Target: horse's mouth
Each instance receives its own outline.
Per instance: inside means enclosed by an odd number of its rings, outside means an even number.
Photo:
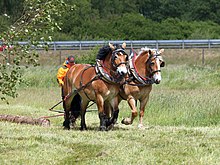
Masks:
[[[155,82],[154,80],[155,84],[160,84],[160,80],[155,80]]]

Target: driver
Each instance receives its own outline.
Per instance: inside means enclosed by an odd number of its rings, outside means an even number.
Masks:
[[[59,84],[60,87],[63,87],[64,83],[64,81],[63,81],[66,74],[69,69],[74,65],[75,65],[75,60],[74,56],[70,55],[72,56],[68,56],[68,57],[63,64],[58,70],[57,75],[57,80]]]

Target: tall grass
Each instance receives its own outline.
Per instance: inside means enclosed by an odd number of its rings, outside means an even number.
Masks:
[[[220,56],[211,54],[207,55],[205,65],[200,64],[198,56],[196,57],[182,60],[181,51],[176,53],[163,55],[168,65],[161,69],[163,78],[161,84],[153,86],[149,102],[145,110],[144,122],[145,128],[141,130],[137,129],[138,121],[138,117],[131,126],[122,125],[120,122],[123,118],[131,115],[130,108],[125,100],[119,105],[120,109],[118,123],[112,131],[106,132],[98,132],[99,120],[97,111],[87,112],[86,119],[88,131],[83,132],[79,131],[80,121],[77,120],[76,127],[68,131],[62,129],[63,117],[50,118],[51,123],[51,127],[47,128],[29,125],[22,125],[5,122],[0,122],[0,164],[97,164],[158,164],[180,164],[217,165],[220,161],[220,101],[220,69],[219,61],[216,61]],[[56,73],[59,65],[52,65],[48,64],[35,68],[29,68],[25,73],[25,81],[28,82],[28,86],[23,85],[19,89],[19,96],[15,99],[9,99],[10,105],[0,102],[0,114],[10,114],[28,116],[36,118],[55,114],[47,110],[61,100],[60,91],[56,81]],[[62,105],[60,105],[54,109],[62,109]],[[190,55],[193,55],[193,51],[188,50]],[[91,108],[97,108],[94,104]],[[195,56],[199,54],[196,51]]]
[[[27,69],[24,69],[24,80],[25,84],[22,84],[24,85],[20,87],[26,87],[24,88],[31,87],[44,88],[53,87],[57,85],[56,75],[58,70],[59,66],[39,66],[37,67],[31,67]]]

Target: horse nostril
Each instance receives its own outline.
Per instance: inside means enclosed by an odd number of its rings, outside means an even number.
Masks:
[[[160,84],[160,80],[155,80],[156,85],[157,84]]]
[[[118,73],[123,76],[124,75],[126,74],[122,71]]]

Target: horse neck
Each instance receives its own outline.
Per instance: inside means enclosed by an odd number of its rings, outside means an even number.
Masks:
[[[139,74],[143,76],[149,76],[150,73],[149,72],[147,69],[147,68],[146,64],[149,57],[149,53],[148,52],[144,52],[137,56],[137,59],[136,57],[134,64],[135,62],[136,69]]]
[[[104,63],[104,67],[109,68],[109,69],[105,70],[110,73],[110,70],[114,70],[114,69],[111,62],[112,52],[109,52],[107,56],[105,58]]]

